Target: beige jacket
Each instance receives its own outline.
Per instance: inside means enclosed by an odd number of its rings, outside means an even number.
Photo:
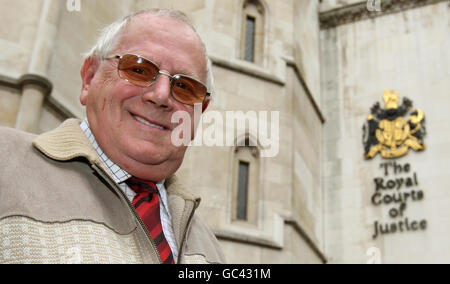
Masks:
[[[71,118],[52,131],[38,136],[0,127],[0,263],[161,263],[160,259],[153,242],[139,219],[133,207],[120,189],[113,181],[79,126],[80,121]],[[194,213],[199,204],[200,199],[185,191],[174,176],[165,181],[175,237],[180,250],[178,263],[224,263],[224,258],[216,238]]]

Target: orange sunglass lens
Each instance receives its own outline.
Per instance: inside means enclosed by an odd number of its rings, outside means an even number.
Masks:
[[[192,105],[196,103],[202,103],[206,95],[206,87],[202,84],[193,79],[186,77],[181,77],[177,79],[173,82],[172,93],[175,98],[179,101],[186,104]]]
[[[125,55],[120,59],[119,66],[119,72],[120,76],[128,81],[133,84],[144,87],[150,85],[158,74],[159,70],[157,66],[151,62],[143,58],[133,55]]]

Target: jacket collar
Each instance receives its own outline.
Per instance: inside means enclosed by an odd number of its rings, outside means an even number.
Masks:
[[[42,134],[35,139],[32,144],[36,148],[46,156],[57,161],[69,161],[78,158],[86,158],[90,163],[102,168],[105,172],[109,173],[108,169],[103,164],[99,158],[95,150],[80,128],[81,119],[68,119],[55,129],[49,132]],[[165,186],[170,196],[171,195],[177,195],[186,200],[190,200],[195,202],[197,206],[200,201],[200,198],[185,190],[175,175],[174,175],[166,179]]]
[[[83,133],[79,126],[82,121],[75,119],[68,119],[55,129],[39,136],[33,141],[33,146],[36,148],[48,157],[57,161],[67,161],[81,157],[88,159],[90,163],[100,166],[101,163],[95,151]]]

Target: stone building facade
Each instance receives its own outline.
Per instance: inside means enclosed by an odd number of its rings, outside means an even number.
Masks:
[[[448,129],[450,99],[448,95],[450,88],[450,1],[380,1],[381,12],[368,12],[366,3],[336,10],[321,10],[321,90],[323,111],[327,120],[323,130],[323,184],[325,195],[326,253],[331,263],[354,262],[359,263],[372,261],[376,258],[383,263],[450,263],[450,246],[446,236],[450,227],[448,214],[450,176],[447,164],[450,158]],[[362,127],[374,104],[379,101],[381,108],[385,106],[383,96],[385,90],[395,90],[399,96],[399,106],[405,97],[413,102],[412,109],[421,109],[425,115],[426,149],[420,152],[410,150],[407,155],[394,159],[385,159],[378,155],[371,160],[365,160],[362,140],[364,135]],[[383,179],[385,188],[390,180],[414,178],[414,173],[417,180],[411,186],[403,185],[390,189],[377,188],[376,178]],[[375,237],[375,222],[388,226],[390,233]],[[387,199],[403,197],[402,201],[379,204],[378,193]],[[426,228],[414,231],[410,223],[426,220]],[[421,192],[424,198],[411,199],[412,195]],[[393,217],[403,204],[402,216]],[[410,168],[408,172],[399,170],[407,164]],[[411,194],[410,198],[405,198],[404,194]],[[404,225],[401,231],[399,222]],[[395,161],[397,170],[392,166]]]
[[[244,129],[243,135],[235,135],[234,146],[195,146],[190,148],[179,173],[188,187],[203,197],[199,212],[216,234],[230,263],[283,263],[450,262],[450,247],[445,235],[450,231],[447,206],[450,196],[446,191],[450,182],[445,164],[450,158],[446,126],[450,121],[445,109],[450,103],[446,93],[450,88],[450,7],[448,1],[382,0],[378,1],[290,0],[79,0],[0,0],[0,5],[8,8],[0,11],[0,125],[37,133],[51,130],[68,117],[85,117],[79,100],[81,85],[80,70],[84,54],[95,41],[99,29],[133,11],[154,7],[179,9],[189,15],[207,47],[215,76],[215,97],[209,110],[226,117],[228,112],[269,113],[258,117],[258,122],[272,123],[272,112],[278,113],[279,151],[275,157],[264,157],[262,141]],[[427,149],[421,152],[412,151],[403,158],[386,160],[378,156],[371,160],[364,160],[363,127],[374,103],[382,102],[384,89],[396,90],[401,98],[407,97],[425,113],[428,133],[426,137]],[[426,220],[426,229],[379,235],[374,239],[374,222],[385,223],[400,222],[389,215],[394,205],[376,205],[372,201],[376,187],[375,179],[383,177],[387,184],[389,177],[383,173],[383,163],[394,162],[405,171],[389,179],[415,177],[424,197],[416,202],[409,201],[402,213],[411,219]],[[234,133],[234,125],[214,119],[202,125],[220,124],[225,134]]]

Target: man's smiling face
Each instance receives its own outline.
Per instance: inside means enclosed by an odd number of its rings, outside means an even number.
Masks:
[[[133,85],[119,77],[117,70],[118,60],[114,59],[103,61],[91,57],[86,60],[82,70],[83,88],[80,99],[82,104],[86,106],[88,120],[95,137],[103,151],[117,164],[134,176],[144,179],[158,181],[167,178],[175,172],[181,164],[186,150],[185,146],[175,147],[172,143],[171,138],[172,130],[178,125],[170,122],[174,111],[184,111],[189,113],[193,122],[193,106],[183,104],[175,100],[170,94],[170,78],[166,76],[159,76],[157,80],[152,86],[143,88]],[[116,47],[109,55],[136,54],[152,60],[159,66],[161,71],[171,74],[186,74],[206,84],[206,60],[204,48],[196,33],[186,24],[168,17],[151,15],[140,15],[130,21]]]

